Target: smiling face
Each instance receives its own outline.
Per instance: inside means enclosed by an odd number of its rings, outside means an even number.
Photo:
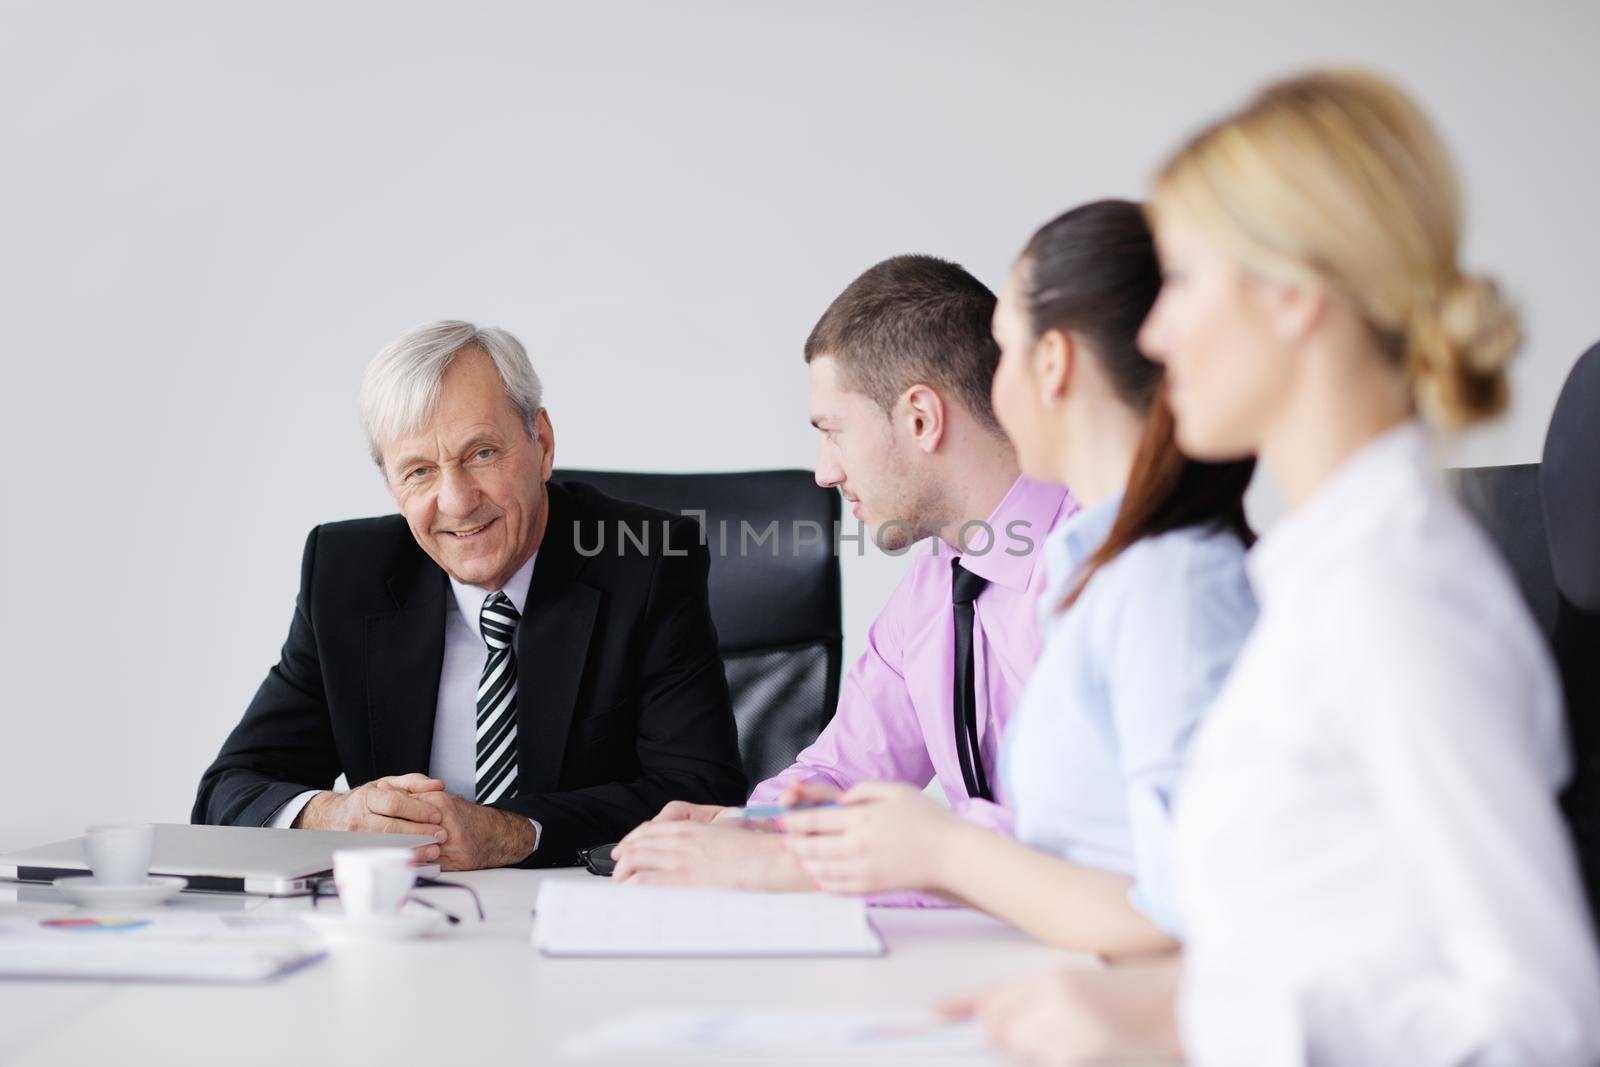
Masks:
[[[839,489],[856,517],[868,526],[877,545],[885,551],[899,551],[926,534],[928,511],[912,466],[915,449],[898,441],[893,420],[870,398],[841,385],[836,359],[823,355],[809,361],[811,422],[821,434],[814,478],[819,486]]]
[[[1194,458],[1213,461],[1237,459],[1257,453],[1270,421],[1281,411],[1290,392],[1296,364],[1288,345],[1272,325],[1272,283],[1251,276],[1218,239],[1177,210],[1164,211],[1155,235],[1163,273],[1161,292],[1138,337],[1144,354],[1166,366],[1165,385],[1181,449]]]
[[[443,374],[438,402],[425,426],[412,435],[382,442],[382,467],[389,489],[420,547],[455,580],[496,591],[533,555],[543,536],[547,512],[546,482],[553,466],[553,431],[543,410],[538,414],[536,435],[531,438],[488,356],[474,347],[459,352]]]

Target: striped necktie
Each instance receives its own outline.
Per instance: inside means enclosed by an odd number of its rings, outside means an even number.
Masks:
[[[480,631],[489,650],[477,692],[476,743],[476,799],[479,804],[489,804],[507,796],[515,795],[517,783],[517,668],[513,641],[519,615],[511,601],[503,592],[497,591],[485,598],[480,615]]]

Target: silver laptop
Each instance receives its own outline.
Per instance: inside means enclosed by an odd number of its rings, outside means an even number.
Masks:
[[[176,824],[156,824],[151,874],[185,877],[191,890],[289,896],[308,891],[308,880],[331,872],[334,850],[367,847],[417,847],[434,843],[432,836],[377,833]],[[58,877],[88,872],[80,837],[0,856],[0,879],[47,884]],[[437,874],[437,867],[423,866],[418,874]]]

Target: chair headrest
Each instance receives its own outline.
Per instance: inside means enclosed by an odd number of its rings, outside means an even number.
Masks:
[[[1541,468],[1541,494],[1556,586],[1567,601],[1585,612],[1600,612],[1600,342],[1581,355],[1569,374],[1557,402],[1546,437]]]
[[[840,553],[834,552],[834,535],[842,514],[839,491],[818,487],[810,470],[775,470],[694,474],[671,474],[563,469],[555,471],[551,481],[579,481],[616,498],[661,509],[673,515],[698,513],[711,559],[708,592],[723,655],[840,640]]]

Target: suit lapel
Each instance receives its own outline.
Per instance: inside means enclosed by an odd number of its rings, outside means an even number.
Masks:
[[[427,773],[443,662],[445,574],[418,549],[410,566],[398,569],[388,580],[388,590],[396,605],[395,610],[371,614],[366,619],[367,707],[375,777],[412,772]]]
[[[519,793],[543,793],[558,789],[560,769],[600,600],[599,590],[578,580],[584,561],[574,548],[574,523],[580,519],[570,495],[560,485],[549,484],[549,519],[538,553],[523,616],[517,635]],[[593,543],[592,531],[583,543]]]

